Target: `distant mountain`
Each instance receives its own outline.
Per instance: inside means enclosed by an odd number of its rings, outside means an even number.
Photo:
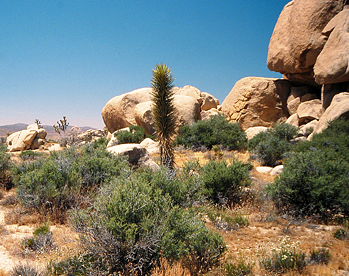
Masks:
[[[18,123],[16,124],[0,126],[0,137],[6,137],[8,133],[9,134],[26,129],[28,125],[29,124]],[[53,127],[49,125],[43,125],[43,127],[47,132],[47,139],[56,139],[60,136],[55,132]],[[94,128],[86,126],[82,127],[79,127],[83,133],[90,129],[96,129]],[[68,132],[72,127],[73,126],[68,126]]]

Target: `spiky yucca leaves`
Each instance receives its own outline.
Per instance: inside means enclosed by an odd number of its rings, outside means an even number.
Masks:
[[[158,64],[152,71],[153,78],[151,80],[151,84],[153,89],[152,96],[153,107],[152,109],[154,118],[156,133],[155,133],[159,140],[161,164],[169,168],[173,168],[174,164],[174,151],[172,146],[173,138],[176,128],[176,115],[177,113],[174,104],[174,94],[172,90],[174,80],[171,75],[171,70],[166,64]]]

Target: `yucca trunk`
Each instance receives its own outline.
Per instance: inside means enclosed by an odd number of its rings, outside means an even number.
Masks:
[[[171,70],[165,64],[158,64],[152,71],[153,78],[151,80],[151,84],[153,89],[152,96],[153,107],[152,108],[155,125],[155,134],[158,138],[160,149],[160,156],[161,164],[171,169],[174,167],[174,151],[172,146],[173,138],[176,128],[176,110],[174,104],[174,94],[172,90],[174,80],[171,75]]]

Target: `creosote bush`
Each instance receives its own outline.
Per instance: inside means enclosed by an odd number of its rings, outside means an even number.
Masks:
[[[243,188],[249,186],[251,182],[250,183],[249,173],[253,166],[250,164],[246,163],[233,159],[229,165],[225,160],[215,161],[210,161],[200,169],[200,174],[203,180],[204,190],[205,195],[216,203],[237,203],[241,194]]]
[[[11,159],[10,161],[11,156],[6,152],[8,150],[7,149],[6,145],[2,144],[4,145],[0,145],[0,188],[4,188],[8,189],[12,188],[13,184],[12,183],[12,179],[10,175],[10,172],[12,164]]]
[[[291,150],[292,143],[290,142],[297,134],[297,128],[289,124],[281,123],[282,124],[277,124],[271,129],[266,130],[268,131],[258,133],[257,135],[248,141],[248,148],[251,153],[256,154],[257,158],[261,161],[263,165],[273,166],[277,164],[277,161],[283,159],[285,153]]]
[[[222,238],[217,234],[207,229],[203,222],[199,220],[191,209],[185,209],[174,203],[170,195],[159,186],[157,177],[147,179],[137,173],[125,178],[120,177],[114,180],[110,185],[104,186],[93,207],[85,211],[81,210],[72,213],[72,221],[77,231],[83,235],[81,241],[86,253],[94,257],[90,270],[105,275],[121,272],[126,275],[142,275],[151,271],[155,262],[159,261],[160,256],[172,260],[180,260],[191,270],[193,275],[200,272],[205,272],[211,267],[217,264],[225,248]],[[159,177],[163,177],[161,171]],[[171,187],[167,182],[166,186]]]
[[[209,119],[196,122],[192,125],[186,125],[180,128],[179,134],[176,138],[176,145],[183,145],[187,148],[200,148],[204,146],[210,149],[215,145],[221,145],[229,150],[235,150],[240,149],[245,147],[246,141],[246,136],[245,132],[241,131],[240,127],[238,123],[229,123],[224,116],[220,115],[215,115]]]
[[[128,166],[126,162],[108,152],[97,143],[93,143],[81,148],[70,148],[60,152],[52,152],[49,157],[19,164],[13,170],[14,179],[17,186],[17,195],[20,201],[25,207],[34,209],[44,216],[50,216],[52,219],[64,222],[66,218],[66,211],[78,205],[83,201],[84,197],[88,197],[91,191],[98,189],[102,184],[128,170]]]
[[[119,144],[132,143],[141,143],[144,139],[146,137],[144,128],[139,126],[130,125],[129,127],[130,131],[118,131],[113,135],[115,135],[117,139]]]
[[[295,152],[285,161],[283,173],[276,178],[275,182],[269,185],[267,190],[276,203],[279,210],[290,212],[298,216],[316,215],[323,220],[330,220],[335,214],[341,214],[348,218],[349,214],[349,175],[349,124],[345,121],[339,120],[330,124],[328,128],[319,134],[315,134],[312,141],[307,141],[299,144],[294,150]]]

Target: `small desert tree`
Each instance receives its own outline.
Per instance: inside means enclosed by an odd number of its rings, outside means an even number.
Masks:
[[[152,72],[153,76],[151,80],[152,89],[152,97],[153,107],[152,109],[154,118],[156,133],[155,133],[158,138],[160,147],[160,154],[161,164],[171,169],[174,167],[174,154],[172,144],[176,126],[176,110],[174,104],[174,94],[172,90],[174,80],[171,75],[171,70],[167,65],[161,64],[157,64]]]

